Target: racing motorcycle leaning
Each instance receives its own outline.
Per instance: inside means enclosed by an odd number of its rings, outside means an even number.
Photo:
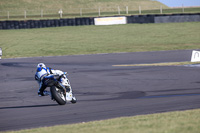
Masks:
[[[51,97],[51,99],[56,101],[57,103],[61,105],[65,105],[66,103],[67,102],[76,103],[76,101],[77,101],[75,97],[72,93],[72,89],[70,84],[69,79],[68,79],[66,74],[61,74],[63,75],[52,75],[51,78],[45,79],[44,83],[48,86],[46,87],[50,87],[50,93],[49,93]]]

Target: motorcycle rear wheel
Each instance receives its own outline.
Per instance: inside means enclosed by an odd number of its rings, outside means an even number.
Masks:
[[[65,105],[66,103],[65,95],[64,95],[62,91],[54,86],[53,85],[50,89],[53,100],[54,98],[58,104],[61,105]]]

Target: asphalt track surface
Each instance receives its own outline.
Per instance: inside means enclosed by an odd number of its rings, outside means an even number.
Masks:
[[[200,67],[174,66],[150,66],[128,67],[115,67],[111,65],[130,64],[157,63],[164,62],[170,62],[189,61],[193,50],[183,50],[181,51],[142,52],[130,53],[98,54],[96,55],[77,55],[71,56],[49,57],[24,58],[12,59],[4,59],[0,60],[0,131],[12,130],[16,130],[64,124],[78,123],[112,118],[124,116],[131,116],[164,112],[184,110],[200,108]],[[49,96],[41,97],[37,96],[38,85],[34,78],[36,67],[41,61],[50,67],[68,72],[74,94],[79,101],[75,104],[69,103],[63,106],[58,105],[56,102],[51,100]]]

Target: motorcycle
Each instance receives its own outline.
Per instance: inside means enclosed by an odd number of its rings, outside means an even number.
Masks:
[[[68,78],[67,79],[67,74],[64,74],[60,75],[52,75],[52,77],[47,79],[43,79],[45,80],[44,82],[48,88],[49,86],[50,88],[50,92],[46,92],[49,94],[47,95],[50,95],[52,100],[57,102],[57,103],[61,105],[65,105],[66,103],[67,102],[76,103],[77,101],[75,97],[72,93],[72,89]]]

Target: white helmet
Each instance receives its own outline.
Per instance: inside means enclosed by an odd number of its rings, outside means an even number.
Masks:
[[[46,70],[46,67],[44,63],[39,63],[37,66],[37,68],[45,68]]]

